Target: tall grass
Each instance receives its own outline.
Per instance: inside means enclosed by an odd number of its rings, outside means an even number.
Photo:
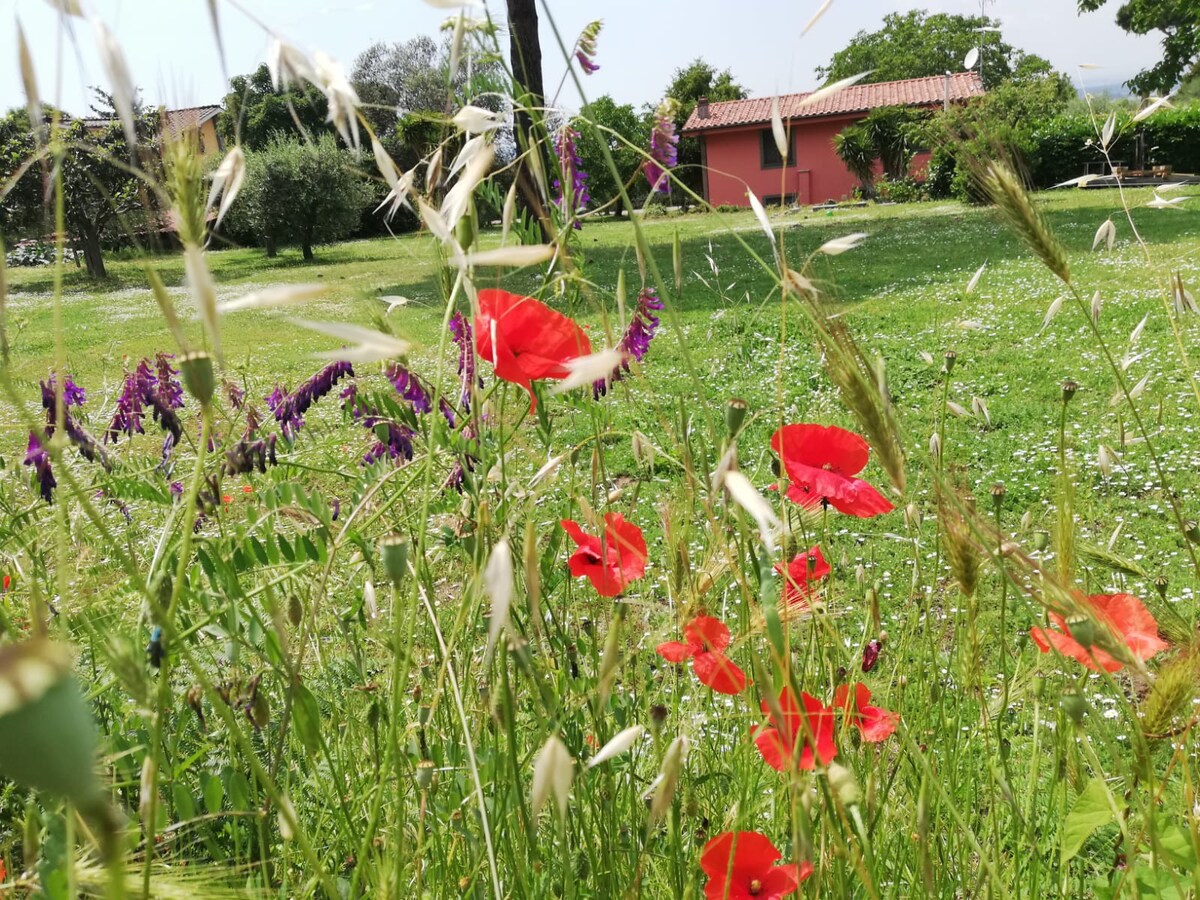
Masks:
[[[0,560],[10,577],[0,611],[0,841],[8,887],[19,895],[552,897],[725,896],[716,885],[739,876],[709,843],[725,833],[759,832],[803,875],[802,896],[1194,896],[1200,887],[1195,762],[1197,527],[1159,447],[1172,437],[1127,372],[1138,337],[1115,332],[1072,266],[1072,255],[1012,171],[996,164],[980,175],[997,209],[1069,296],[1066,310],[1089,329],[1078,356],[1101,359],[1104,383],[1066,384],[1044,431],[1057,471],[1029,472],[1012,456],[1011,484],[1032,482],[1055,498],[1049,527],[1023,513],[1003,483],[976,497],[956,419],[996,428],[981,396],[967,409],[950,398],[963,356],[943,345],[918,397],[894,397],[877,335],[856,335],[833,293],[841,260],[873,257],[870,236],[840,235],[812,251],[758,206],[767,247],[733,231],[744,260],[772,285],[751,303],[778,356],[761,370],[761,405],[738,400],[716,375],[726,352],[683,323],[685,248],[657,246],[634,216],[624,264],[602,274],[571,201],[554,203],[555,146],[543,108],[522,108],[516,158],[494,162],[495,122],[474,96],[451,96],[443,143],[410,174],[388,160],[337,67],[278,44],[275,70],[325,89],[344,139],[370,146],[381,179],[422,217],[440,296],[438,337],[419,350],[383,315],[359,322],[296,321],[329,339],[312,377],[266,401],[242,388],[268,385],[288,330],[242,364],[221,350],[246,310],[311,301],[311,286],[283,286],[222,304],[205,232],[216,197],[186,144],[172,147],[161,199],[185,225],[186,304],[164,288],[155,256],[143,261],[174,356],[130,366],[117,405],[141,409],[141,436],[89,400],[71,403],[64,314],[63,187],[53,182],[59,252],[52,285],[54,378],[34,397],[6,361],[0,371],[6,418],[41,447],[0,477]],[[1149,563],[1087,541],[1076,499],[1092,490],[1072,428],[1084,416],[1108,416],[1124,468],[1138,473],[1147,506],[1168,508],[1172,551]],[[1144,241],[1146,280],[1163,291],[1152,321],[1173,333],[1172,371],[1196,388],[1187,348],[1196,326]],[[548,305],[508,332],[495,289],[516,286]],[[479,220],[482,197],[503,210],[505,253]],[[96,776],[73,777],[65,746],[95,748]],[[798,408],[811,409],[819,446],[793,447]],[[490,30],[456,28],[474,52],[499,52]],[[683,372],[667,386],[654,362],[669,344]],[[236,204],[237,163],[222,169],[220,205]],[[870,704],[828,709],[860,682],[870,687]],[[729,694],[712,688],[733,665],[750,683]],[[798,372],[792,359],[814,347],[823,370]],[[799,397],[811,382],[839,401],[835,408]],[[631,426],[636,404],[655,409],[655,429]],[[505,357],[554,357],[534,375]],[[258,27],[230,5],[222,27]],[[63,152],[52,121],[44,152],[51,162]],[[618,512],[644,535],[646,546],[612,522]],[[169,432],[175,415],[181,425],[167,450],[149,435]],[[556,393],[551,382],[577,377],[583,387]],[[119,49],[106,44],[110,72],[120,76]],[[779,878],[764,862],[747,879]],[[558,36],[565,60],[581,48]]]

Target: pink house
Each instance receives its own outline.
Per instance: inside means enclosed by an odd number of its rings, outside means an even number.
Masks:
[[[863,119],[870,110],[890,105],[932,109],[983,95],[984,89],[976,71],[940,76],[852,86],[807,106],[802,103],[809,94],[790,94],[779,97],[780,113],[792,143],[784,166],[771,131],[771,97],[710,103],[701,99],[684,126],[683,135],[701,138],[704,198],[712,205],[748,205],[747,188],[768,204],[812,204],[849,197],[859,182],[847,169],[834,150],[833,137],[844,128]],[[914,172],[922,171],[930,158],[927,152],[918,154],[913,163]]]

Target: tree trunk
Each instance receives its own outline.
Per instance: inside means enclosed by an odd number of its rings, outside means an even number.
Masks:
[[[277,245],[274,236],[267,236],[265,239],[265,248],[267,257],[272,259],[277,257]]]
[[[313,261],[314,257],[311,241],[307,239],[305,239],[302,244],[303,259],[306,261]]]
[[[538,30],[538,20],[535,0],[507,0],[510,37],[510,58],[514,75],[528,97],[528,105],[537,107],[542,105],[544,94],[540,44]]]
[[[532,134],[539,116],[532,116],[526,110],[539,108],[544,105],[544,92],[536,0],[507,0],[508,21],[510,36],[510,58],[513,74],[521,90],[518,100],[519,106],[515,114],[515,135],[519,151],[540,152],[541,143]],[[553,235],[528,163],[523,161],[517,168],[518,193],[522,208],[538,221],[546,241],[552,240]]]
[[[103,258],[99,232],[95,227],[88,225],[82,231],[82,240],[87,273],[89,277],[100,279],[107,277],[107,274]]]

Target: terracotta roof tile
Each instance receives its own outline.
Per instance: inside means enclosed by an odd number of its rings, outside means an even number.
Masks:
[[[931,77],[851,86],[811,105],[800,107],[801,102],[811,93],[788,94],[780,97],[780,109],[783,119],[813,118],[857,113],[884,106],[929,106],[943,103],[946,93],[946,76]],[[697,109],[692,112],[683,129],[685,135],[716,129],[743,126],[770,122],[771,113],[771,97],[742,100],[711,102],[707,118],[700,119]],[[960,101],[983,95],[984,91],[978,72],[966,72],[949,75],[949,100]]]

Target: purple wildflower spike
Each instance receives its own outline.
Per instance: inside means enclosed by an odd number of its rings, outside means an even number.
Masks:
[[[354,377],[353,367],[349,362],[337,361],[323,368],[289,394],[281,396],[282,391],[279,387],[266,399],[287,438],[291,439],[303,424],[303,414],[315,403],[331,391],[338,381],[345,377]]]
[[[652,288],[644,288],[639,295],[636,308],[617,348],[623,353],[623,361],[607,377],[599,379],[593,383],[593,393],[597,398],[606,394],[609,387],[630,371],[630,360],[643,361],[660,324],[660,319],[655,313],[662,310],[663,305]]]
[[[577,147],[579,133],[569,125],[565,125],[555,134],[555,146],[559,164],[560,177],[554,179],[553,186],[558,196],[557,203],[564,214],[575,218],[573,223],[576,230],[582,227],[575,215],[578,211],[585,208],[590,199],[587,184],[589,176],[581,167],[582,162]],[[564,186],[568,181],[571,185],[571,193],[568,195]]]
[[[52,471],[51,459],[35,432],[30,432],[27,450],[23,463],[32,467],[38,482],[41,496],[46,503],[53,503],[53,491],[57,484]]]
[[[472,324],[461,312],[456,312],[449,323],[449,329],[453,339],[459,348],[458,372],[461,383],[460,401],[464,411],[470,412],[473,383],[482,389],[484,380],[476,374],[476,362]]]
[[[239,411],[242,409],[245,397],[245,391],[236,384],[231,381],[226,381],[224,385],[227,398],[230,404],[234,409]]]
[[[401,397],[408,401],[416,413],[429,413],[432,409],[432,404],[429,393],[421,383],[417,376],[406,368],[398,364],[392,364],[387,371],[387,377]]]
[[[585,74],[589,75],[599,70],[600,66],[593,61],[597,51],[596,42],[603,24],[601,20],[597,20],[588,24],[581,33],[576,43],[575,56]]]
[[[676,101],[669,98],[661,103],[655,112],[655,123],[651,137],[650,154],[652,158],[643,163],[643,170],[653,191],[660,193],[669,193],[670,187],[666,172],[677,165],[677,146],[679,138],[675,131],[674,117],[677,105]]]

